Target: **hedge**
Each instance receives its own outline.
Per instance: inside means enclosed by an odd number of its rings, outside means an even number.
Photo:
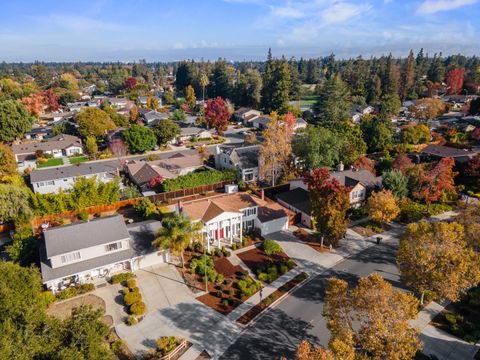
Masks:
[[[135,276],[133,273],[129,272],[124,272],[126,273],[121,273],[112,275],[110,279],[110,283],[115,284],[126,282],[128,280],[134,277]]]
[[[236,170],[226,170],[222,171],[216,170],[201,170],[177,177],[177,178],[165,180],[162,184],[162,190],[166,192],[180,190],[204,185],[208,185],[218,183],[224,181],[232,181],[237,178],[237,174]]]
[[[139,316],[145,314],[146,310],[146,306],[144,302],[140,301],[138,301],[130,306],[130,312],[132,315]]]

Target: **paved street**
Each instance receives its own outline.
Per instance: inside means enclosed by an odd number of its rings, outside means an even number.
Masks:
[[[291,358],[300,340],[306,339],[318,344],[327,345],[330,335],[326,327],[325,320],[322,315],[324,290],[326,279],[332,276],[339,277],[351,281],[374,272],[378,272],[396,286],[400,286],[398,272],[395,265],[395,253],[397,246],[396,241],[388,244],[375,245],[352,257],[340,263],[324,273],[317,276],[294,292],[276,307],[268,312],[256,323],[246,329],[233,345],[223,354],[222,359],[270,359],[284,356]]]

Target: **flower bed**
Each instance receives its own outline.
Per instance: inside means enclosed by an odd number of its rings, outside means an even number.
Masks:
[[[264,310],[267,308],[275,301],[295,287],[308,278],[308,276],[304,271],[283,285],[271,294],[249,310],[236,321],[241,324],[246,325]]]
[[[261,246],[256,248],[237,254],[238,257],[250,268],[252,272],[256,274],[258,279],[266,283],[270,283],[296,266],[295,262],[288,257],[284,252],[280,252],[268,255]]]

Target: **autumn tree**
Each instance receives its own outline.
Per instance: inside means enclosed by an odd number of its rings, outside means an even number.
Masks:
[[[228,108],[224,100],[220,97],[216,97],[215,99],[211,99],[207,101],[205,113],[205,117],[208,128],[214,128],[221,136],[227,128],[231,113],[229,113]]]
[[[124,88],[128,90],[130,90],[134,88],[137,84],[137,79],[133,77],[129,77],[125,80],[124,84]]]
[[[160,108],[159,103],[159,99],[155,96],[150,96],[147,98],[147,102],[146,104],[147,108],[157,111]]]
[[[42,92],[43,101],[45,108],[46,106],[46,111],[52,112],[54,111],[58,111],[60,107],[59,100],[59,96],[51,89],[49,89]]]
[[[468,245],[474,248],[478,252],[480,249],[480,203],[475,203],[467,205],[467,206],[456,219],[459,223],[463,225],[465,233],[465,238]]]
[[[416,317],[418,302],[411,294],[394,289],[392,285],[375,272],[367,277],[361,278],[355,288],[351,289],[346,281],[335,278],[329,278],[325,296],[324,314],[328,320],[327,326],[331,332],[329,347],[338,359],[370,358],[375,359],[412,359],[421,347],[421,343],[418,337],[418,331],[409,325],[409,320]]]
[[[14,100],[7,100],[3,101],[0,101],[0,141],[9,142],[14,140],[19,137],[23,136],[24,133],[31,129],[34,119],[22,103]]]
[[[295,355],[295,360],[334,360],[335,358],[331,351],[315,345],[310,344],[307,340],[303,340],[297,348]]]
[[[15,155],[13,153],[10,147],[0,143],[0,182],[5,176],[9,176],[17,174],[16,161]]]
[[[43,96],[39,93],[35,93],[21,99],[21,101],[26,108],[30,113],[30,114],[38,117],[43,111]]]
[[[425,124],[413,124],[403,128],[401,134],[401,139],[402,143],[407,144],[414,144],[412,145],[422,144],[430,142],[432,136],[429,127]]]
[[[290,161],[291,161],[292,149],[291,141],[293,133],[293,129],[287,124],[279,119],[277,113],[271,113],[270,120],[268,127],[263,133],[264,140],[260,149],[260,154],[261,164],[259,169],[261,177],[269,180],[274,187],[276,180],[280,174],[288,169]]]
[[[313,227],[322,237],[335,245],[346,234],[347,216],[347,212],[350,206],[349,197],[349,189],[340,184],[336,179],[330,176],[329,171],[325,168],[316,168],[306,173],[304,179],[310,193],[311,205],[311,214],[313,221]]]
[[[79,133],[85,138],[88,136],[103,137],[108,131],[113,130],[117,127],[110,117],[106,112],[100,109],[96,108],[84,108],[76,115],[75,119],[79,127],[78,128]]]
[[[400,209],[396,202],[395,197],[391,191],[387,190],[380,190],[382,191],[372,193],[367,202],[368,213],[370,218],[374,221],[378,223],[389,223],[395,219],[400,213]]]
[[[374,162],[365,156],[361,156],[354,162],[353,166],[355,169],[362,170],[367,170],[371,172],[375,177],[376,175],[375,165]]]
[[[439,99],[433,98],[423,98],[425,99],[420,99],[415,102],[415,105],[411,106],[409,109],[412,118],[425,121],[435,118],[446,112],[446,107],[444,102]]]
[[[398,170],[392,169],[394,170],[387,171],[382,174],[382,180],[384,188],[391,191],[394,196],[397,200],[407,197],[409,191],[408,188],[408,177]]]
[[[469,161],[465,170],[465,174],[471,177],[477,181],[477,185],[480,186],[480,153],[476,155]]]
[[[130,122],[134,123],[138,121],[139,117],[138,107],[134,106],[130,109],[129,114]]]
[[[419,185],[417,190],[413,192],[414,197],[423,200],[427,205],[439,201],[443,195],[451,194],[455,194],[456,191],[453,179],[457,174],[453,171],[454,163],[455,165],[453,158],[442,158],[432,169],[424,171],[419,180]]]
[[[192,111],[195,108],[196,104],[196,99],[195,92],[194,88],[190,85],[188,85],[185,89],[185,101],[186,103]]]
[[[125,158],[128,153],[128,147],[126,143],[120,138],[116,138],[114,139],[108,143],[108,149],[112,154],[115,158],[116,157],[120,164],[124,165],[125,163]]]
[[[413,163],[409,157],[407,155],[403,154],[399,154],[394,160],[392,164],[392,168],[401,172],[404,174],[412,167],[413,167]]]
[[[400,242],[399,250],[397,254],[397,263],[400,269],[402,278],[408,286],[421,294],[421,301],[423,305],[425,291],[431,291],[440,299],[447,299],[451,301],[457,301],[460,295],[480,281],[480,255],[473,250],[467,243],[463,226],[456,222],[449,223],[445,222],[437,222],[431,223],[424,221],[418,223],[412,223],[407,226],[406,231]]]
[[[96,138],[93,136],[87,136],[86,140],[85,141],[85,149],[88,155],[95,157],[98,152],[98,147]]]
[[[447,93],[450,94],[459,94],[463,87],[464,80],[465,74],[465,69],[461,68],[457,68],[449,71],[447,74],[446,80],[447,84]]]

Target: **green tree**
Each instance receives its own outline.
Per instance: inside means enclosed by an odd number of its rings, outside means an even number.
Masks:
[[[165,145],[180,135],[181,129],[179,125],[173,121],[168,119],[166,119],[159,122],[153,129],[158,141],[158,145]]]
[[[417,96],[415,90],[416,68],[415,70],[416,63],[412,49],[410,52],[405,62],[402,73],[402,79],[401,94],[402,100],[411,99],[415,99]]]
[[[382,117],[387,118],[393,115],[397,116],[399,114],[401,106],[401,102],[399,96],[396,93],[392,94],[383,94],[380,100],[380,112],[382,116]]]
[[[157,142],[157,138],[153,130],[149,128],[139,125],[133,124],[129,129],[125,130],[123,135],[131,153],[145,152],[145,151],[153,149]]]
[[[388,190],[390,190],[397,199],[401,199],[408,196],[408,177],[398,170],[390,170],[383,173],[383,186]]]
[[[412,144],[414,145],[428,143],[431,139],[431,133],[429,127],[425,124],[417,124],[419,125],[409,126],[403,129],[401,133],[401,142],[405,144]]]
[[[340,159],[346,166],[352,165],[363,155],[367,153],[367,145],[364,141],[362,131],[360,127],[351,123],[352,122],[348,122],[341,125],[336,132],[342,144],[342,148],[340,152]]]
[[[286,113],[288,110],[288,103],[291,83],[290,68],[288,62],[284,59],[272,59],[270,50],[263,77],[262,104],[265,112],[269,113],[273,111],[277,111],[282,114]]]
[[[14,262],[18,263],[22,266],[29,266],[34,263],[35,263],[38,258],[38,243],[37,239],[34,235],[31,227],[23,226],[25,227],[17,227],[15,232],[13,236],[13,242],[6,247],[6,251]]]
[[[114,107],[110,105],[105,101],[102,103],[100,108],[109,115],[114,124],[119,127],[124,127],[128,126],[129,122],[128,118],[125,116],[118,113]]]
[[[229,74],[229,68],[224,60],[219,59],[215,63],[212,75],[211,74],[210,82],[208,90],[208,94],[210,98],[217,97],[221,97],[225,99],[230,98],[232,87],[232,80]]]
[[[344,146],[344,140],[334,131],[323,127],[311,126],[307,128],[306,132],[296,135],[293,142],[293,152],[301,161],[307,169],[311,169],[319,167],[334,167],[339,163],[341,156],[341,152]]]
[[[85,141],[85,149],[88,155],[95,157],[98,152],[98,147],[96,138],[93,136],[87,136],[87,137]]]
[[[28,221],[32,217],[32,212],[29,203],[29,198],[28,189],[9,184],[0,184],[0,223],[10,222],[10,221],[22,223]]]
[[[185,89],[185,99],[186,103],[192,110],[195,108],[196,104],[196,98],[194,88],[190,85],[188,85]]]
[[[235,105],[240,106],[247,106],[257,108],[261,100],[262,80],[260,73],[255,69],[248,69],[245,74],[240,74],[238,81],[234,89],[234,99]]]
[[[27,131],[31,129],[31,127],[34,122],[34,117],[30,115],[30,114],[23,104],[14,100],[5,100],[0,102],[0,141],[8,142],[12,141],[21,136]]]
[[[316,116],[315,119],[315,123],[322,126],[333,127],[333,128],[342,123],[350,119],[351,104],[349,100],[349,93],[345,84],[339,76],[333,76],[324,83],[320,88],[318,101],[314,105],[313,110]]]
[[[153,245],[164,250],[169,249],[174,255],[180,255],[182,269],[184,266],[184,250],[195,240],[199,238],[203,225],[199,222],[193,223],[186,217],[180,214],[174,214],[173,216],[165,217],[162,221],[162,227],[159,231],[156,238],[153,242]]]
[[[360,124],[362,131],[364,139],[368,147],[368,151],[371,152],[385,151],[391,149],[393,145],[393,135],[394,131],[390,120],[384,120],[377,116],[368,115],[363,117]]]
[[[193,66],[191,62],[184,61],[179,64],[175,76],[176,76],[175,83],[177,89],[185,89],[188,85],[192,85],[193,83]]]
[[[0,181],[6,176],[17,175],[16,166],[16,161],[15,156],[10,148],[10,147],[0,143]]]
[[[100,137],[104,136],[107,131],[113,130],[117,127],[108,114],[104,111],[100,109],[96,108],[84,108],[77,114],[75,118],[77,123],[79,127],[78,130],[81,135],[85,138],[89,136]]]

